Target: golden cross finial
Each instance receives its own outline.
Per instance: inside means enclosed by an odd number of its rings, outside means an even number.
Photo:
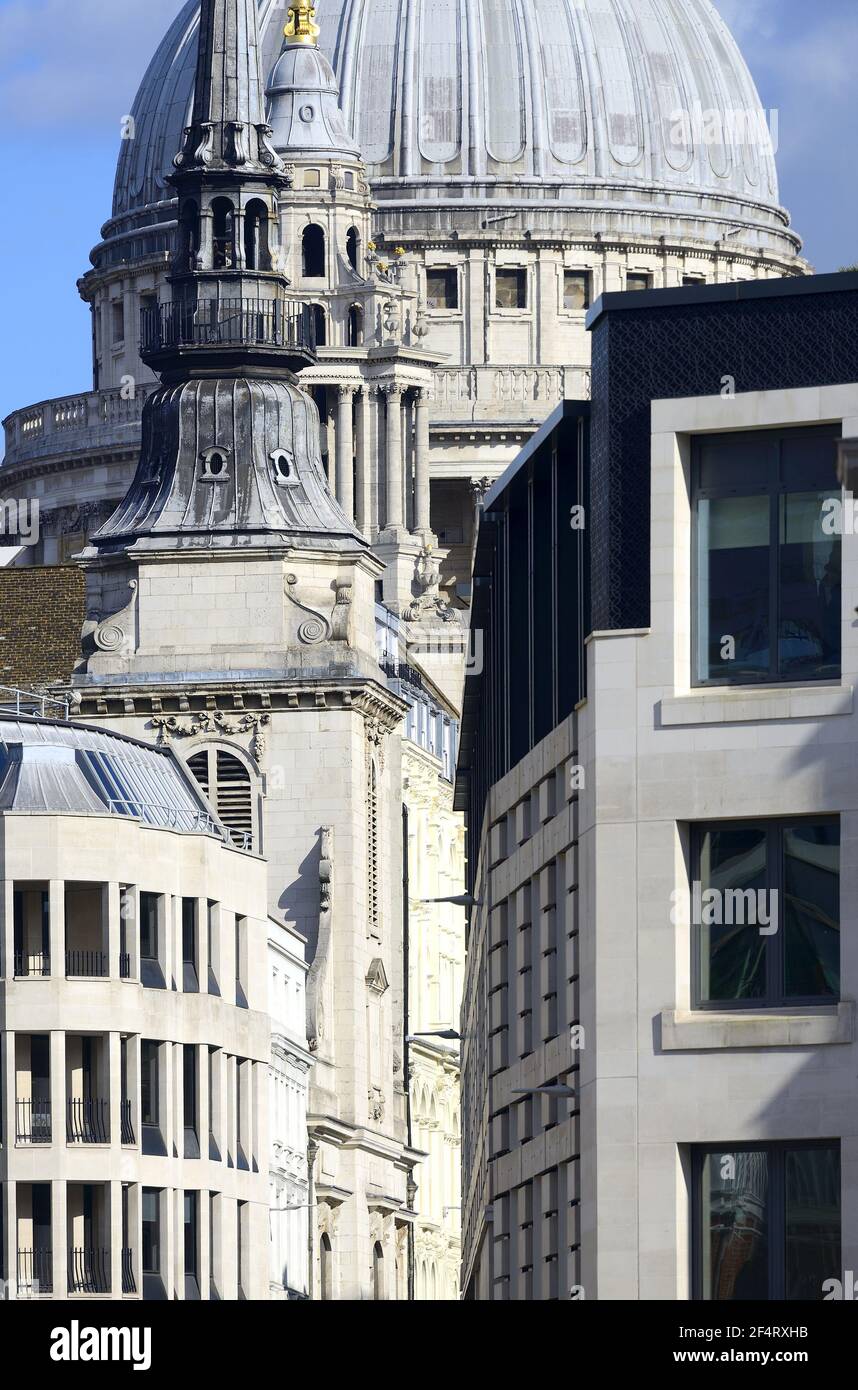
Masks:
[[[285,29],[285,38],[292,43],[298,43],[315,46],[321,31],[319,27],[315,22],[315,5],[312,0],[296,0],[288,7],[288,19]]]

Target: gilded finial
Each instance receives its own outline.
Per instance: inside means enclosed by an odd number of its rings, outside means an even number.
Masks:
[[[315,46],[321,31],[319,27],[315,22],[315,5],[312,0],[295,0],[288,8],[288,20],[284,31],[286,39],[291,43]]]

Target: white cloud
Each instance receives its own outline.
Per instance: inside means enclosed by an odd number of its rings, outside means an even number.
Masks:
[[[56,127],[95,130],[118,123],[131,105],[141,77],[161,37],[183,6],[184,0],[4,0],[0,5],[0,115],[6,130]]]

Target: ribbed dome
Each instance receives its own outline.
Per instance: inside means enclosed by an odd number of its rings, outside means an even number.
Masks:
[[[342,104],[378,195],[388,202],[438,198],[438,178],[449,180],[444,194],[461,204],[469,186],[505,198],[505,189],[534,181],[560,185],[551,196],[564,204],[618,198],[685,208],[703,196],[712,212],[721,204],[771,229],[778,198],[775,163],[758,94],[737,45],[709,0],[467,0],[320,0],[321,45],[332,61],[342,92]],[[135,101],[136,138],[124,144],[116,176],[115,218],[171,197],[166,180],[190,113],[198,30],[198,0],[189,0],[160,46]],[[263,71],[270,75],[281,51],[287,0],[259,0]]]

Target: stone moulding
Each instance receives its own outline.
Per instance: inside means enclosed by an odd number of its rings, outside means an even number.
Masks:
[[[187,718],[172,716],[154,715],[150,721],[153,728],[158,729],[158,742],[163,745],[169,743],[173,737],[182,738],[205,734],[234,736],[244,733],[252,733],[251,751],[257,762],[264,756],[266,745],[265,729],[270,725],[270,714],[254,714],[249,712],[232,717],[218,710],[206,710]]]
[[[290,711],[347,710],[362,715],[370,724],[371,732],[390,733],[398,726],[407,709],[406,703],[384,685],[384,678],[379,671],[379,680],[338,684],[327,682],[297,684],[290,681],[282,687],[246,684],[239,691],[233,687],[213,689],[199,687],[170,689],[160,688],[157,693],[138,688],[120,689],[102,687],[92,691],[77,686],[72,692],[77,717],[82,719],[124,715],[153,719],[165,716],[191,716],[208,711],[229,716]],[[68,695],[68,687],[54,687],[50,693]]]

